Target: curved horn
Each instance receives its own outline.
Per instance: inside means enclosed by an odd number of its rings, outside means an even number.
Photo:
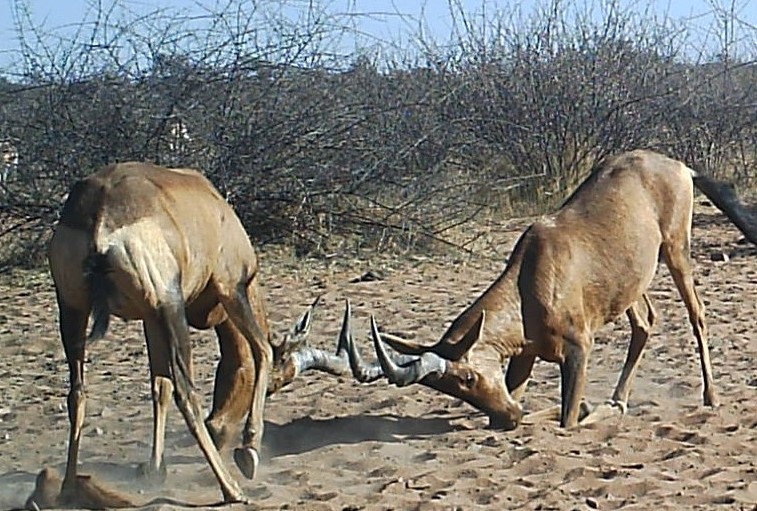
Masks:
[[[382,367],[377,363],[369,364],[365,363],[359,353],[355,345],[351,329],[351,304],[348,298],[345,301],[345,312],[342,327],[339,336],[337,351],[337,356],[347,356],[350,368],[354,378],[362,383],[369,383],[381,378],[384,374]]]
[[[345,299],[345,310],[343,318],[343,321],[338,338],[337,349],[336,354],[340,355],[345,353],[349,353],[351,340],[352,336],[351,331],[351,304],[349,299]]]
[[[405,386],[413,383],[417,383],[429,375],[443,375],[447,369],[447,361],[435,353],[426,352],[417,357],[405,356],[400,363],[396,362],[387,352],[377,326],[374,316],[371,316],[371,332],[378,360],[383,371],[389,381],[399,386]]]
[[[346,357],[334,355],[317,348],[306,345],[301,345],[292,352],[279,364],[275,368],[271,375],[268,388],[269,395],[274,393],[293,382],[299,374],[311,369],[318,370],[337,376],[345,376],[349,374],[350,368]]]
[[[458,360],[468,353],[472,347],[483,335],[486,316],[486,311],[482,310],[478,319],[461,340],[459,344],[460,351],[460,355],[452,360]]]
[[[431,346],[424,346],[414,341],[408,340],[398,336],[384,332],[381,335],[382,340],[398,352],[403,354],[419,356],[428,351],[433,347]]]
[[[475,343],[481,338],[483,334],[486,315],[486,311],[482,310],[478,318],[474,323],[456,343],[450,344],[447,340],[450,334],[446,334],[442,340],[434,346],[429,349],[447,360],[455,361],[459,360],[468,353]],[[449,331],[455,331],[457,327],[453,324]]]
[[[349,374],[350,368],[346,357],[335,355],[328,353],[323,350],[307,346],[302,346],[291,354],[290,360],[296,369],[294,376],[295,377],[300,373],[310,369],[316,369],[338,376],[343,376]]]
[[[309,334],[313,312],[316,306],[320,302],[321,295],[318,295],[312,303],[300,317],[293,327],[290,330],[290,338],[293,339],[301,340]]]

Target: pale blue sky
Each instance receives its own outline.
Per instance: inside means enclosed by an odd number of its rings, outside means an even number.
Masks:
[[[449,35],[451,27],[449,4],[460,5],[470,14],[481,13],[483,8],[493,11],[514,12],[518,9],[526,18],[537,5],[545,5],[546,0],[430,0],[423,1],[403,0],[322,0],[315,2],[327,6],[333,12],[373,13],[371,15],[352,18],[355,28],[365,35],[363,42],[376,38],[382,40],[396,40],[409,32],[417,32],[419,18],[425,30],[439,39],[444,39]],[[711,27],[713,22],[713,14],[720,10],[733,10],[752,40],[749,44],[751,54],[757,54],[757,41],[753,40],[757,31],[757,0],[619,0],[620,8],[642,11],[650,6],[655,15],[673,20],[687,19],[687,26],[696,27],[697,34],[693,34],[694,39],[712,41]],[[53,31],[64,35],[85,18],[94,0],[23,0],[30,6],[35,23],[43,24],[47,32]],[[163,0],[159,3],[142,0],[121,0],[121,4],[136,12],[146,13],[154,10],[158,6],[177,9],[187,14],[201,14],[204,6],[222,5],[228,2],[217,0]],[[0,0],[0,68],[7,68],[17,48],[17,41],[13,26],[13,10],[14,0]],[[288,0],[289,5],[307,5],[307,0]],[[277,5],[273,0],[256,0],[259,5]],[[602,0],[585,0],[596,6],[609,3]],[[564,0],[563,5],[575,6],[580,2]],[[101,0],[103,5],[109,5],[112,0]],[[404,19],[397,12],[407,15]]]

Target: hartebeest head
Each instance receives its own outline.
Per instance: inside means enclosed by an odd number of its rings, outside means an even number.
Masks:
[[[310,346],[307,341],[313,312],[320,299],[319,295],[290,330],[280,340],[273,343],[273,368],[268,388],[268,395],[273,394],[294,381],[299,374],[312,369],[324,371],[336,375],[345,375],[350,373],[346,353],[341,343],[336,355],[327,353],[320,349]]]
[[[508,393],[500,361],[489,354],[474,349],[485,334],[486,311],[482,310],[474,323],[452,349],[442,347],[450,345],[440,343],[426,349],[403,339],[380,334],[375,319],[371,317],[371,334],[379,363],[389,381],[400,386],[419,383],[464,401],[487,414],[491,427],[508,430],[516,428],[520,423],[522,408]],[[386,343],[406,357],[395,359],[386,348]]]
[[[315,302],[280,344],[274,348],[274,372],[269,385],[269,393],[276,392],[293,381],[300,373],[314,369],[337,375],[351,374],[360,382],[370,382],[385,377],[392,383],[402,386],[418,383],[463,400],[487,414],[493,428],[514,429],[519,424],[522,413],[521,407],[509,394],[502,371],[501,339],[491,337],[485,326],[488,310],[481,307],[493,305],[485,300],[479,300],[468,312],[457,319],[438,343],[432,346],[426,346],[386,333],[380,333],[375,318],[371,316],[371,333],[377,355],[377,362],[366,363],[357,350],[352,334],[350,301],[347,300],[336,352],[332,354],[308,345],[305,339]],[[516,340],[521,338],[519,322],[514,322]],[[501,311],[488,309],[493,317],[502,317]],[[400,353],[390,353],[390,348]]]

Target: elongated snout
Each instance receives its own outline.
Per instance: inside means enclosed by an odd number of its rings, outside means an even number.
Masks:
[[[510,431],[515,429],[520,425],[522,417],[522,410],[519,406],[505,412],[489,414],[489,428],[497,430]]]

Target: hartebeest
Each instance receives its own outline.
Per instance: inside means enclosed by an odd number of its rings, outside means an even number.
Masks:
[[[79,445],[85,415],[84,364],[86,343],[104,337],[112,314],[128,320],[142,319],[149,357],[154,414],[152,454],[142,471],[154,476],[164,473],[164,435],[167,410],[172,394],[185,420],[217,478],[226,501],[241,501],[244,495],[223,464],[217,449],[227,441],[232,428],[247,414],[242,447],[235,449],[234,459],[245,476],[254,477],[263,430],[263,409],[274,351],[294,356],[292,346],[308,347],[297,340],[307,333],[310,316],[307,312],[281,345],[274,345],[269,331],[264,300],[259,285],[259,265],[255,250],[234,210],[200,172],[184,169],[169,169],[144,163],[131,162],[108,166],[73,185],[49,246],[48,257],[59,306],[60,331],[70,372],[68,411],[71,425],[63,493],[75,491]],[[201,419],[202,410],[194,391],[189,326],[201,329],[214,328],[219,339],[221,358],[217,369],[212,412],[205,423]],[[94,317],[90,334],[85,335],[89,316]]]
[[[559,364],[561,373],[561,425],[568,428],[578,424],[594,332],[625,312],[631,324],[632,332],[627,358],[611,400],[624,411],[633,377],[656,316],[647,292],[660,258],[665,262],[684,301],[697,342],[702,371],[704,404],[717,405],[707,340],[703,306],[695,290],[690,261],[690,241],[693,210],[693,185],[703,191],[753,242],[757,242],[757,223],[739,203],[731,186],[700,175],[678,161],[650,151],[637,150],[604,160],[554,214],[534,223],[520,236],[502,275],[456,319],[439,341],[430,346],[380,334],[373,316],[370,325],[379,363],[363,364],[349,333],[339,341],[341,353],[349,354],[353,373],[359,381],[371,381],[383,376],[399,386],[418,383],[462,399],[489,415],[491,425],[511,430],[521,422],[522,409],[519,401],[536,357]],[[402,354],[395,359],[384,347],[385,341]],[[505,378],[501,371],[506,360],[509,364]]]

